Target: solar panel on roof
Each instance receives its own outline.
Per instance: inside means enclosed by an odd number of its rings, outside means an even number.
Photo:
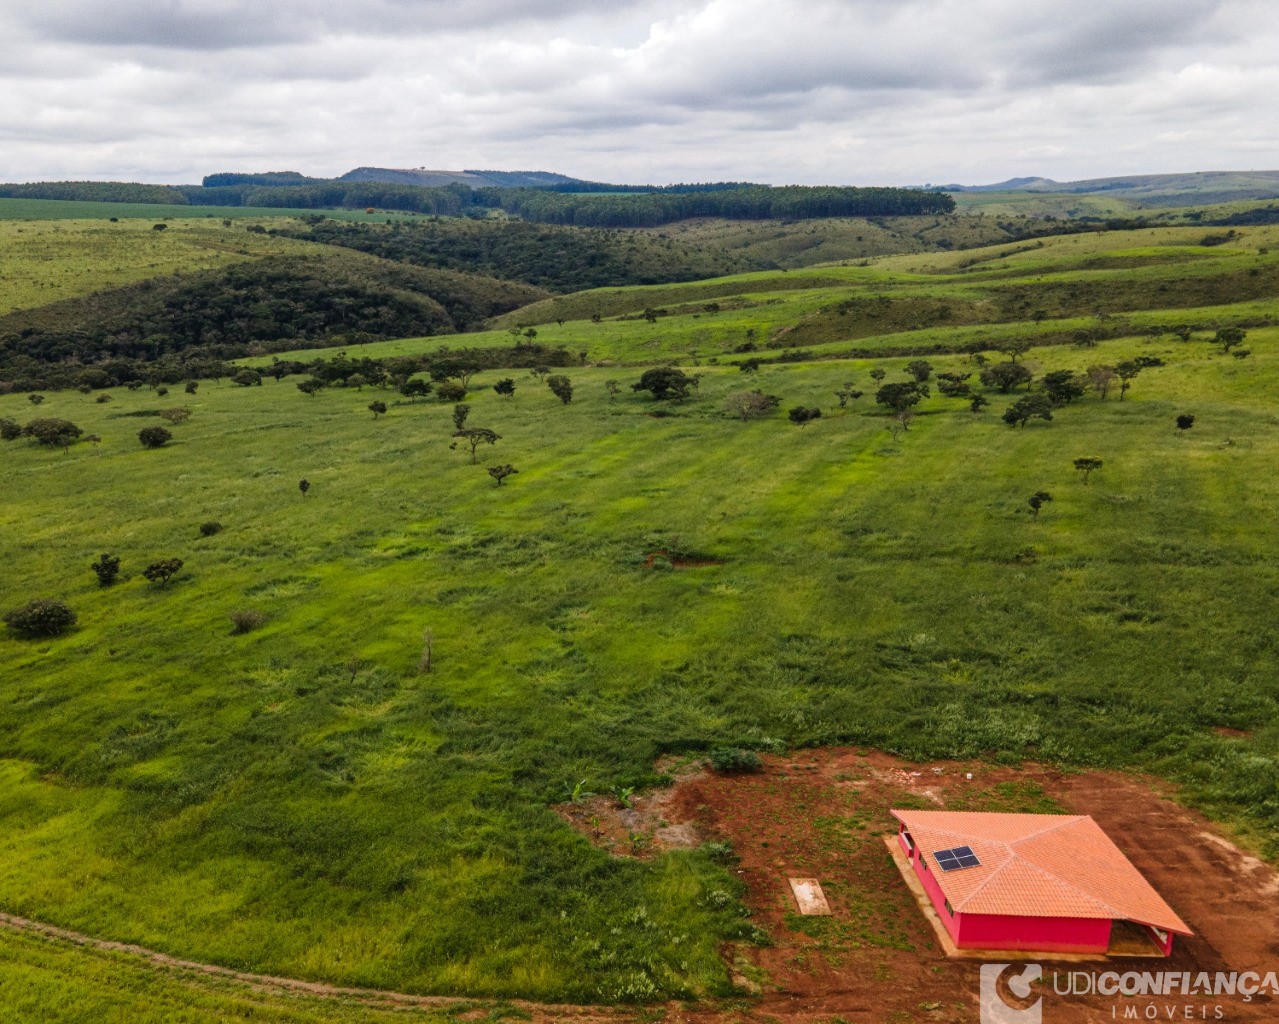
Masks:
[[[968,845],[934,852],[934,857],[939,867],[944,871],[951,871],[980,865],[980,861]]]

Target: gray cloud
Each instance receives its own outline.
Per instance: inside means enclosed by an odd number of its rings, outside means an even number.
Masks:
[[[1279,85],[1279,23],[1268,0],[826,0],[643,0],[610,5],[526,0],[285,0],[269,5],[237,0],[53,0],[29,11],[0,10],[0,85],[9,100],[0,111],[0,178],[113,177],[191,181],[212,170],[293,168],[323,175],[358,165],[544,168],[605,180],[688,180],[727,177],[777,181],[989,180],[1027,172],[1066,177],[1232,165],[1279,165],[1279,117],[1269,100]]]

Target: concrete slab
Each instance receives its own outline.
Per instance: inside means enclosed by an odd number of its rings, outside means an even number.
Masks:
[[[830,916],[832,912],[818,880],[814,878],[790,878],[789,883],[800,914],[804,916]]]

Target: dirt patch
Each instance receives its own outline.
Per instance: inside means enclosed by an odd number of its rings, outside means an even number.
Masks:
[[[658,765],[676,778],[675,787],[638,794],[622,792],[607,795],[592,794],[578,801],[558,805],[553,809],[567,822],[597,845],[615,855],[639,859],[650,859],[667,850],[692,848],[705,841],[706,836],[679,801],[681,787],[707,774],[701,766],[695,764],[674,770]]]
[[[1224,726],[1213,727],[1213,732],[1222,737],[1232,739],[1248,739],[1254,734],[1250,731],[1232,728]]]
[[[1279,1005],[1269,998],[1079,997],[1052,993],[1053,970],[1182,971],[1279,970],[1279,876],[1269,865],[1237,849],[1201,816],[1173,802],[1170,787],[1153,780],[1115,773],[1066,773],[1042,766],[996,767],[976,762],[912,765],[880,753],[841,748],[765,757],[763,772],[726,777],[704,771],[682,778],[661,800],[662,821],[691,825],[698,839],[731,843],[752,920],[772,937],[770,947],[739,945],[723,951],[738,982],[759,987],[757,1002],[735,1017],[798,1022],[974,1022],[978,1020],[979,962],[946,959],[886,850],[883,839],[897,830],[890,807],[1090,813],[1197,934],[1177,941],[1172,958],[1132,959],[1085,965],[1044,958],[1044,1020],[1067,1023],[1121,1019],[1130,1006],[1143,1018],[1151,1005],[1163,1020],[1170,1008],[1182,1019],[1189,1005],[1195,1019],[1221,1005],[1225,1020],[1255,1022],[1279,1020]],[[799,876],[818,878],[834,913],[828,918],[799,916],[787,880]],[[723,1011],[706,1007],[679,1014],[697,1022],[725,1021]]]

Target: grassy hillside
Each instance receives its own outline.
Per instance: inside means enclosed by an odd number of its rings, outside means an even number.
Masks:
[[[571,405],[527,373],[486,369],[472,380],[467,424],[501,435],[475,462],[454,438],[453,405],[364,386],[301,393],[290,377],[249,388],[203,381],[194,395],[49,393],[37,411],[23,394],[0,395],[0,418],[66,417],[101,440],[62,451],[18,438],[0,447],[7,487],[0,502],[0,609],[46,595],[68,601],[79,621],[60,638],[0,640],[0,909],[231,968],[420,992],[614,1002],[731,993],[722,944],[759,938],[739,912],[735,877],[714,849],[671,852],[649,860],[609,857],[566,826],[550,807],[573,794],[660,782],[659,757],[696,757],[710,748],[854,742],[924,758],[955,756],[1144,768],[1183,782],[1187,796],[1274,856],[1279,848],[1279,665],[1269,637],[1279,558],[1264,528],[1279,497],[1279,427],[1271,398],[1279,381],[1275,228],[1250,228],[1208,246],[1203,228],[1079,235],[977,251],[904,255],[861,264],[566,297],[543,309],[582,316],[608,302],[602,321],[541,319],[536,341],[638,365],[571,368]],[[1036,375],[1146,359],[1124,400],[1089,393],[1018,429],[1001,417],[1023,394],[977,385],[977,350],[1020,339],[1037,343],[1018,358]],[[122,998],[96,960],[0,940],[0,983],[34,1000],[61,976],[109,1009]],[[891,431],[871,370],[905,383],[910,352],[930,351],[932,392],[908,431]],[[630,388],[648,363],[697,360],[698,386],[686,401],[660,402]],[[753,387],[780,398],[778,410],[748,423],[725,410],[727,396]],[[165,448],[143,449],[136,434],[178,403],[192,410]],[[968,374],[991,404],[984,412],[938,394],[938,373]],[[1223,353],[1210,332],[1229,322],[1248,326],[1245,358]],[[122,559],[122,582],[101,589],[88,565],[104,551]],[[367,344],[360,355],[438,349],[440,338]],[[160,1020],[172,982],[135,975]],[[142,570],[165,557],[184,561],[171,583],[148,583]],[[786,418],[794,406],[820,406],[823,417],[801,429]],[[233,1012],[217,993],[199,995],[207,1019]],[[749,375],[734,365],[746,343],[766,362]],[[511,346],[505,326],[464,341]],[[1087,480],[1072,465],[1081,455],[1105,460]],[[497,487],[485,468],[507,463],[519,471]],[[1026,502],[1038,490],[1053,495],[1036,518]],[[491,386],[509,375],[517,393],[505,400]],[[431,672],[421,667],[425,630],[433,639]],[[1198,328],[1188,342],[1166,332],[1184,323]]]

